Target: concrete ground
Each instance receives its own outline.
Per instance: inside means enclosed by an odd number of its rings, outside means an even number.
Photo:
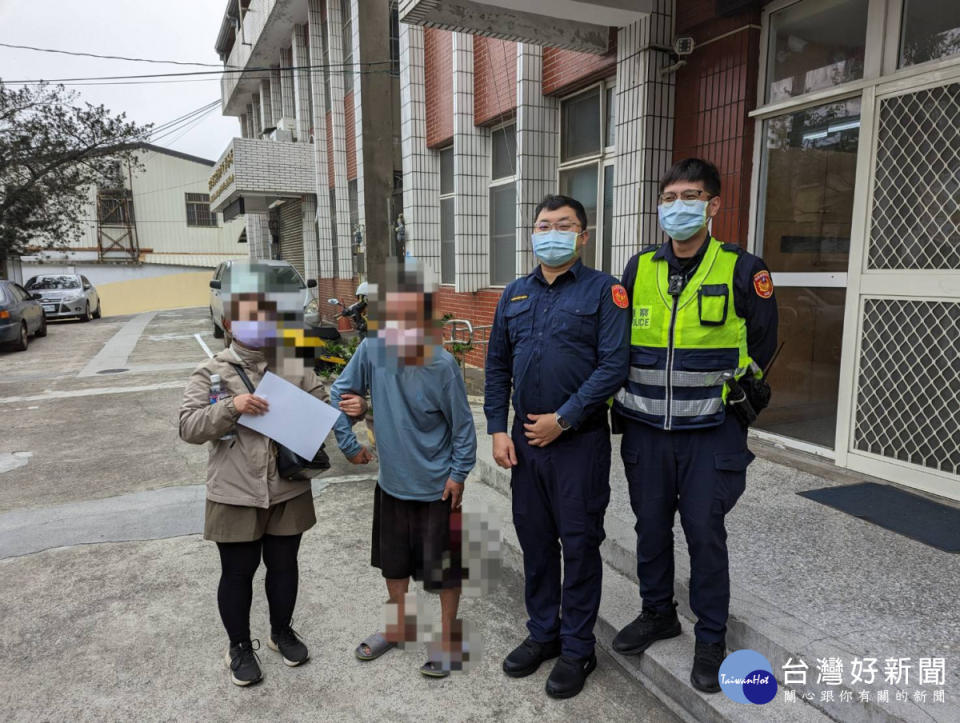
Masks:
[[[380,626],[385,591],[379,573],[369,566],[369,531],[374,467],[352,467],[328,443],[334,467],[314,486],[319,524],[305,535],[301,555],[301,588],[294,625],[310,644],[312,661],[301,668],[289,669],[264,645],[261,654],[266,679],[253,689],[239,689],[229,683],[222,657],[227,643],[216,610],[217,557],[214,545],[200,538],[206,450],[178,440],[177,413],[184,379],[205,355],[194,334],[217,350],[203,309],[51,324],[48,338],[32,340],[27,353],[0,352],[0,570],[0,618],[4,623],[0,693],[6,720],[382,719],[495,720],[676,720],[675,716],[604,653],[581,696],[564,703],[547,698],[542,689],[550,666],[523,680],[507,679],[499,669],[501,659],[525,634],[520,582],[511,571],[491,594],[463,601],[462,612],[481,633],[482,652],[474,668],[441,681],[426,680],[416,671],[426,657],[420,648],[392,651],[374,663],[360,663],[351,652],[360,639]],[[268,629],[262,569],[256,580],[251,632],[265,644]],[[425,596],[427,607],[437,608],[436,598]]]

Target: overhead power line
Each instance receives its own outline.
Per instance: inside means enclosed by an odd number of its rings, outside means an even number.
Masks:
[[[132,80],[162,78],[237,74],[278,71],[312,70],[326,69],[345,70],[349,68],[391,65],[391,60],[341,64],[324,64],[295,66],[253,67],[241,69],[225,69],[213,71],[191,71],[187,72],[109,76],[101,76],[51,79],[2,80],[6,84],[70,83],[74,82],[97,81]],[[369,71],[360,70],[359,73],[380,72],[384,71]]]
[[[88,52],[63,50],[0,42],[0,47],[3,47],[74,56],[86,57],[158,64],[168,64],[188,66],[221,67],[221,64],[215,63],[152,59],[110,55]]]

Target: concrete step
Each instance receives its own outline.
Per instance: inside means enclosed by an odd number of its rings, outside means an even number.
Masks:
[[[753,593],[747,594],[733,583],[731,587],[730,615],[728,623],[727,644],[729,650],[750,649],[763,654],[771,663],[783,697],[783,666],[791,657],[795,661],[802,659],[809,666],[806,685],[786,688],[797,691],[797,713],[803,707],[816,708],[829,718],[857,723],[951,720],[958,707],[951,701],[937,707],[933,716],[929,706],[922,706],[911,700],[896,701],[891,691],[890,701],[881,705],[874,701],[860,702],[857,691],[846,685],[847,675],[842,686],[830,686],[817,683],[817,657],[836,656],[846,661],[867,655],[867,651],[854,649],[837,638],[824,619],[820,628]],[[606,628],[624,625],[638,615],[640,602],[637,590],[635,547],[636,539],[634,528],[609,513],[605,521],[606,538],[600,550],[605,564],[622,584],[610,596],[605,589],[597,635],[609,644],[615,631],[608,636]],[[689,560],[681,533],[676,542],[678,553],[675,560],[675,590],[679,613],[687,622],[691,640],[687,642],[670,641],[688,651],[687,657],[693,658],[692,627],[696,618],[689,606]],[[481,482],[507,502],[504,536],[508,546],[516,544],[509,510],[510,474],[481,454],[472,478]],[[641,658],[639,668],[656,666],[659,659],[667,657],[674,646],[659,644]],[[697,694],[689,685],[688,669],[672,685],[680,686],[684,701]],[[627,612],[621,619],[604,613],[610,606],[622,604]],[[702,718],[698,706],[691,703],[697,720],[724,720],[722,710],[714,713],[720,717]],[[821,693],[829,690],[835,700],[823,702]],[[813,698],[800,705],[804,692]],[[738,720],[743,720],[743,706],[739,706]],[[772,706],[758,707],[768,715]],[[841,702],[845,690],[851,699]],[[797,585],[803,585],[802,570]],[[656,683],[657,679],[648,673],[648,679]],[[650,653],[663,647],[663,652]],[[721,696],[727,702],[739,705]]]
[[[683,621],[683,632],[679,637],[657,643],[640,656],[623,656],[612,650],[612,641],[617,631],[635,617],[638,605],[636,584],[606,562],[604,568],[603,592],[596,630],[598,644],[624,671],[658,698],[683,720],[712,723],[796,721],[800,723],[832,720],[828,716],[800,699],[789,705],[779,703],[763,706],[747,706],[731,700],[722,694],[704,695],[691,687],[689,677],[694,647],[693,624],[688,620]],[[470,481],[470,508],[478,507],[498,525],[502,533],[504,565],[522,578],[522,556],[511,520],[510,499],[499,489],[485,483],[475,474]]]

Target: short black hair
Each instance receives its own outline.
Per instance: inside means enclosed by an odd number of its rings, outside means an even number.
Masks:
[[[702,182],[705,190],[712,196],[719,196],[721,192],[721,183],[719,171],[716,166],[708,161],[698,158],[687,158],[674,164],[660,181],[659,190],[662,193],[666,187],[679,181]]]
[[[582,231],[586,231],[588,225],[586,212],[584,206],[574,198],[564,195],[546,195],[537,206],[535,210],[533,221],[535,222],[542,210],[546,210],[553,211],[563,207],[569,207],[574,210],[581,227]]]

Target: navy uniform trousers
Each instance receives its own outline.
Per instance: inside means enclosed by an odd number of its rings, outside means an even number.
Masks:
[[[728,557],[724,519],[744,490],[747,467],[755,456],[747,449],[745,429],[732,415],[728,415],[720,426],[700,429],[667,431],[623,417],[622,455],[629,487],[631,506],[636,516],[637,548],[637,574],[644,608],[660,611],[672,609],[674,593],[674,552],[673,523],[678,509],[690,556],[690,607],[698,619],[695,628],[696,640],[710,643],[724,642],[730,595]]]
[[[605,411],[596,422],[565,433],[544,448],[529,445],[519,422],[513,424],[512,435],[518,460],[511,472],[513,519],[523,553],[525,578],[525,601],[529,618],[527,626],[531,636],[537,642],[546,643],[561,639],[561,655],[571,658],[585,658],[593,653],[595,644],[593,631],[601,598],[602,562],[599,547],[604,538],[603,519],[610,495],[609,476],[611,453],[609,430]],[[561,589],[561,549],[563,568],[563,580]]]

